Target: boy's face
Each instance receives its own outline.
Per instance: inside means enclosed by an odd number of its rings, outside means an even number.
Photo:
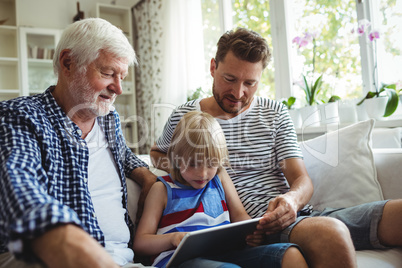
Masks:
[[[206,185],[217,173],[218,169],[218,165],[210,164],[203,162],[188,162],[182,161],[180,167],[180,171],[182,178],[186,181],[188,185],[196,189],[200,189],[206,186]]]

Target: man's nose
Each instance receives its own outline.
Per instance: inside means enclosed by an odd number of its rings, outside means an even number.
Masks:
[[[233,86],[232,95],[237,99],[241,99],[244,95],[244,93],[246,89],[243,83],[237,83]]]
[[[109,85],[108,89],[113,91],[116,95],[121,95],[123,91],[122,86],[122,81],[119,77],[115,77],[112,84],[110,85]]]

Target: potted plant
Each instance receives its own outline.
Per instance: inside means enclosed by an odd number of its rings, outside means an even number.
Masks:
[[[359,105],[366,101],[366,106],[366,110],[369,116],[373,118],[387,117],[393,114],[397,108],[399,103],[399,99],[398,94],[396,90],[396,84],[383,84],[379,91],[369,91],[366,95],[361,101],[356,104]],[[373,99],[378,97],[379,101],[374,104],[367,104],[371,100]],[[380,100],[379,98],[384,97]]]
[[[357,106],[361,106],[365,102],[365,110],[367,114],[370,118],[380,119],[382,117],[387,117],[393,114],[397,108],[399,103],[399,99],[396,88],[396,84],[383,84],[379,90],[378,86],[377,61],[377,56],[375,55],[374,59],[375,61],[373,76],[374,82],[373,86],[375,90],[369,91],[363,99],[357,103]],[[357,31],[360,36],[364,36],[371,24],[368,20],[364,19],[359,21],[359,23]],[[376,40],[380,38],[380,34],[378,30],[372,29],[368,34],[368,38],[374,45],[374,52],[376,53]]]
[[[341,100],[341,98],[340,97],[336,95],[332,95],[327,101],[322,101],[322,104],[318,105],[319,110],[320,112],[320,116],[321,118],[320,123],[324,125],[337,123],[339,122],[339,118],[338,105],[337,101]]]
[[[301,115],[300,114],[299,110],[295,109],[293,109],[293,105],[295,104],[296,100],[296,98],[292,96],[290,96],[286,101],[286,99],[281,102],[287,107],[290,116],[294,124],[295,128],[300,128],[302,123]]]
[[[303,80],[298,84],[303,90],[305,94],[305,98],[307,106],[300,109],[302,119],[304,126],[317,126],[320,122],[320,118],[318,108],[315,104],[318,104],[317,97],[318,94],[321,90],[323,82],[323,77],[322,73],[318,78],[315,79],[315,68],[316,46],[316,41],[317,33],[312,33],[307,31],[301,36],[297,36],[291,41],[298,46],[299,49],[308,45],[311,43],[313,51],[312,65],[312,69],[309,76],[302,74]],[[311,82],[308,81],[308,77],[310,77]]]

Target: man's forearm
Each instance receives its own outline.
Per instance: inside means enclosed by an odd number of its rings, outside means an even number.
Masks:
[[[289,191],[284,195],[288,195],[291,196],[296,203],[298,207],[298,211],[302,209],[310,200],[313,193],[313,186],[310,179],[307,177],[301,177],[297,179],[292,183],[292,184]]]
[[[160,151],[156,148],[156,146],[151,147],[150,156],[153,165],[157,168],[165,171],[169,173],[170,171],[170,169],[169,160],[166,154]]]
[[[151,172],[150,172],[148,168],[144,167],[138,167],[133,170],[130,175],[130,179],[134,180],[136,182],[142,187],[143,187],[146,185],[151,185],[155,182],[157,177]]]

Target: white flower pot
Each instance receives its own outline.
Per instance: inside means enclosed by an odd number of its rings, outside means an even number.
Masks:
[[[385,112],[385,108],[388,100],[388,97],[376,97],[378,98],[366,99],[364,102],[366,109],[367,114],[369,118],[380,119],[382,118]]]
[[[289,110],[288,111],[290,116],[293,122],[295,128],[301,128],[302,124],[302,120],[300,112],[298,109],[293,110],[293,109]]]
[[[358,118],[356,108],[356,103],[351,101],[347,101],[349,102],[339,102],[338,110],[339,118],[339,122],[342,124],[347,124],[354,123],[358,121]]]
[[[313,105],[315,106],[306,106],[302,108],[299,109],[300,111],[301,116],[302,120],[302,128],[310,127],[315,126],[319,126],[320,124],[320,113],[318,108],[317,105]]]
[[[365,103],[366,105],[366,99],[362,104],[358,105],[356,105],[356,109],[358,120],[359,121],[365,121],[369,119],[369,117],[367,113]]]
[[[331,124],[335,124],[339,123],[338,103],[339,102],[330,102],[332,103],[328,103],[319,105],[318,106],[320,113],[320,119],[321,117],[320,123],[323,125]]]

